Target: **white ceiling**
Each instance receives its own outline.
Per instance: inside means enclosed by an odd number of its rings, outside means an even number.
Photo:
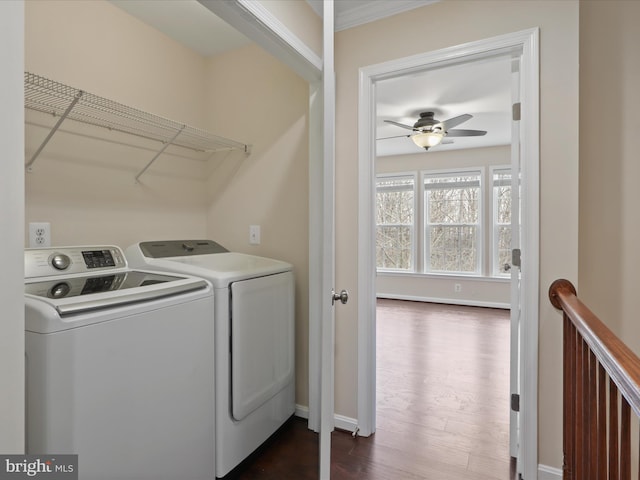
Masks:
[[[379,82],[376,89],[377,97],[376,138],[412,133],[399,127],[384,123],[385,118],[412,126],[423,111],[435,111],[437,119],[442,121],[463,114],[470,114],[474,117],[456,128],[486,130],[488,135],[481,137],[457,137],[452,145],[440,145],[429,150],[436,151],[510,144],[511,80],[509,59],[503,57],[407,75]],[[115,5],[137,18],[204,56],[208,57],[249,44],[250,40],[231,27],[195,0],[109,0]],[[438,0],[336,0],[336,30],[348,28],[433,3]],[[407,137],[377,141],[377,152],[380,156],[423,152]],[[306,0],[317,12],[321,12],[322,0]]]
[[[474,117],[454,128],[486,130],[486,136],[450,138],[454,144],[442,144],[428,150],[433,152],[467,148],[474,148],[509,144],[511,139],[511,59],[507,55],[407,75],[379,82],[376,86],[376,139],[388,137],[406,135],[413,132],[384,122],[384,120],[391,120],[411,126],[418,120],[420,112],[433,111],[436,119],[443,121],[462,114],[470,114]],[[408,136],[397,138],[376,141],[377,153],[380,156],[423,152]]]
[[[249,39],[215,15],[208,9],[195,0],[164,0],[160,1],[140,0],[109,0],[115,5],[138,19],[204,56],[209,57],[252,43]]]

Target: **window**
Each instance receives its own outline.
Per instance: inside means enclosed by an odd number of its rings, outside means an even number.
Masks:
[[[378,174],[376,178],[376,259],[378,272],[386,272],[449,275],[467,275],[508,278],[510,274],[511,252],[511,170],[509,166],[501,165],[431,171]]]
[[[482,171],[476,170],[462,172],[432,173],[424,175],[425,241],[425,271],[436,273],[451,273],[480,274],[481,202],[481,185]]]
[[[377,176],[376,195],[376,247],[377,269],[391,270],[414,271],[414,229],[415,207],[415,175],[382,176]]]
[[[511,168],[495,168],[492,172],[493,196],[493,275],[504,276],[509,275],[511,264]]]

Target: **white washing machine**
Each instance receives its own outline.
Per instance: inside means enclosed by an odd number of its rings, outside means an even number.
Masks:
[[[28,454],[78,454],[79,477],[84,480],[183,479],[201,480],[214,478],[215,424],[211,405],[214,400],[214,365],[213,288],[201,278],[129,269],[121,249],[113,246],[90,246],[25,250],[26,419],[27,425],[26,450]]]
[[[125,252],[130,264],[143,268],[177,272],[204,278],[213,284],[215,292],[216,380],[216,477],[223,477],[229,473],[278,429],[295,412],[294,371],[294,277],[291,265],[283,261],[228,251],[212,240],[142,242],[131,246]]]

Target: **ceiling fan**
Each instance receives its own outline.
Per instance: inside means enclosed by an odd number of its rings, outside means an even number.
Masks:
[[[418,132],[412,135],[402,135],[408,137],[410,136],[416,145],[426,150],[441,143],[454,143],[443,138],[447,137],[483,136],[488,132],[481,130],[457,129],[452,128],[471,119],[473,115],[467,114],[460,115],[441,122],[434,118],[434,112],[430,111],[420,113],[420,119],[412,126],[389,120],[383,121],[411,131]],[[397,137],[385,137],[388,138],[399,138]]]

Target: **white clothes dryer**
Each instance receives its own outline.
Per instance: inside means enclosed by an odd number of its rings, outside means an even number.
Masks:
[[[129,269],[121,249],[114,246],[62,247],[25,250],[26,448],[27,454],[78,454],[79,478],[86,480],[170,480],[181,479],[202,480],[214,478],[215,417],[210,407],[214,399],[214,365],[213,288],[203,279],[181,275]]]
[[[204,278],[213,284],[215,300],[216,369],[216,476],[220,478],[229,473],[285,423],[295,412],[294,369],[294,274],[289,263],[262,257],[233,252],[210,240],[189,240],[185,241],[153,241],[134,244],[124,252],[130,264],[143,268],[177,272]]]

